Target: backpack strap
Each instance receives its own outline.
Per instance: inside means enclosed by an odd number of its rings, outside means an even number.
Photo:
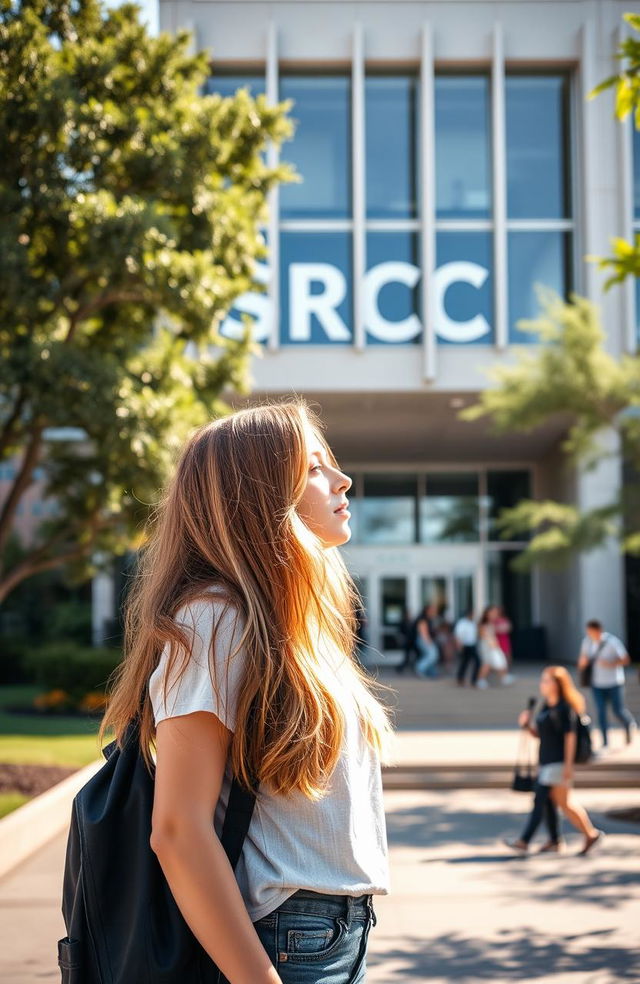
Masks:
[[[256,794],[240,784],[235,777],[231,787],[220,839],[229,859],[231,866],[235,869],[241,854],[243,843],[248,831],[256,800]]]

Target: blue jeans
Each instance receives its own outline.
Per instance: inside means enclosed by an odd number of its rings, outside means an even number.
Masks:
[[[304,889],[298,891],[265,917],[253,923],[263,945],[268,953],[284,984],[361,984],[365,981],[367,941],[370,929],[377,922],[370,895],[353,896],[324,894]]]
[[[432,642],[428,643],[419,636],[416,640],[416,647],[418,652],[418,656],[415,666],[416,671],[422,676],[433,677],[437,676],[437,666],[439,658],[439,651],[437,645]]]
[[[599,725],[604,745],[608,744],[608,721],[607,704],[611,703],[613,713],[627,730],[634,724],[634,719],[631,713],[624,705],[624,685],[615,685],[608,687],[592,687],[593,694],[598,716]]]

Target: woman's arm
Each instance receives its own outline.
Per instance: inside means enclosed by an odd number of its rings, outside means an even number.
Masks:
[[[421,619],[417,624],[417,628],[419,633],[426,642],[429,643],[432,641],[431,636],[428,629],[428,625],[425,619]]]
[[[523,710],[518,717],[518,723],[520,727],[526,729],[534,737],[538,738],[539,734],[537,729],[534,724],[531,724],[531,713],[527,710]]]
[[[258,936],[247,911],[232,868],[214,828],[213,820],[232,734],[213,713],[199,711],[162,720],[157,725],[155,787],[151,842],[179,908],[195,936],[231,984],[283,984]]]
[[[575,754],[577,739],[576,730],[572,730],[565,733],[564,742],[564,777],[565,781],[570,782],[573,778]]]

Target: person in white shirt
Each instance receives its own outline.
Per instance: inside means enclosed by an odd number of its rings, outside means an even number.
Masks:
[[[454,629],[454,635],[460,658],[457,674],[457,684],[464,687],[467,670],[470,664],[472,665],[471,683],[476,686],[480,665],[480,661],[477,649],[478,633],[472,610],[468,610],[456,623]]]
[[[592,663],[591,685],[604,747],[608,747],[608,704],[610,703],[614,714],[624,726],[627,744],[631,742],[636,723],[631,713],[624,703],[624,667],[630,664],[630,658],[622,641],[611,633],[604,631],[602,623],[594,618],[586,624],[586,635],[582,643],[577,667],[582,670]]]

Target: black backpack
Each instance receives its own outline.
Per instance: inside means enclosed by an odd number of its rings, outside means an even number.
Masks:
[[[67,935],[58,941],[58,962],[64,984],[229,984],[191,931],[175,901],[158,860],[150,845],[155,770],[150,774],[139,747],[139,718],[137,714],[126,729],[121,750],[114,741],[103,749],[106,761],[78,792],[73,800],[64,871],[62,909]],[[220,840],[234,869],[239,859],[255,802],[255,794],[233,780]]]
[[[591,718],[586,714],[577,715],[576,735],[577,734],[576,748],[574,760],[576,764],[584,764],[589,762],[593,756],[593,752],[591,734]]]

